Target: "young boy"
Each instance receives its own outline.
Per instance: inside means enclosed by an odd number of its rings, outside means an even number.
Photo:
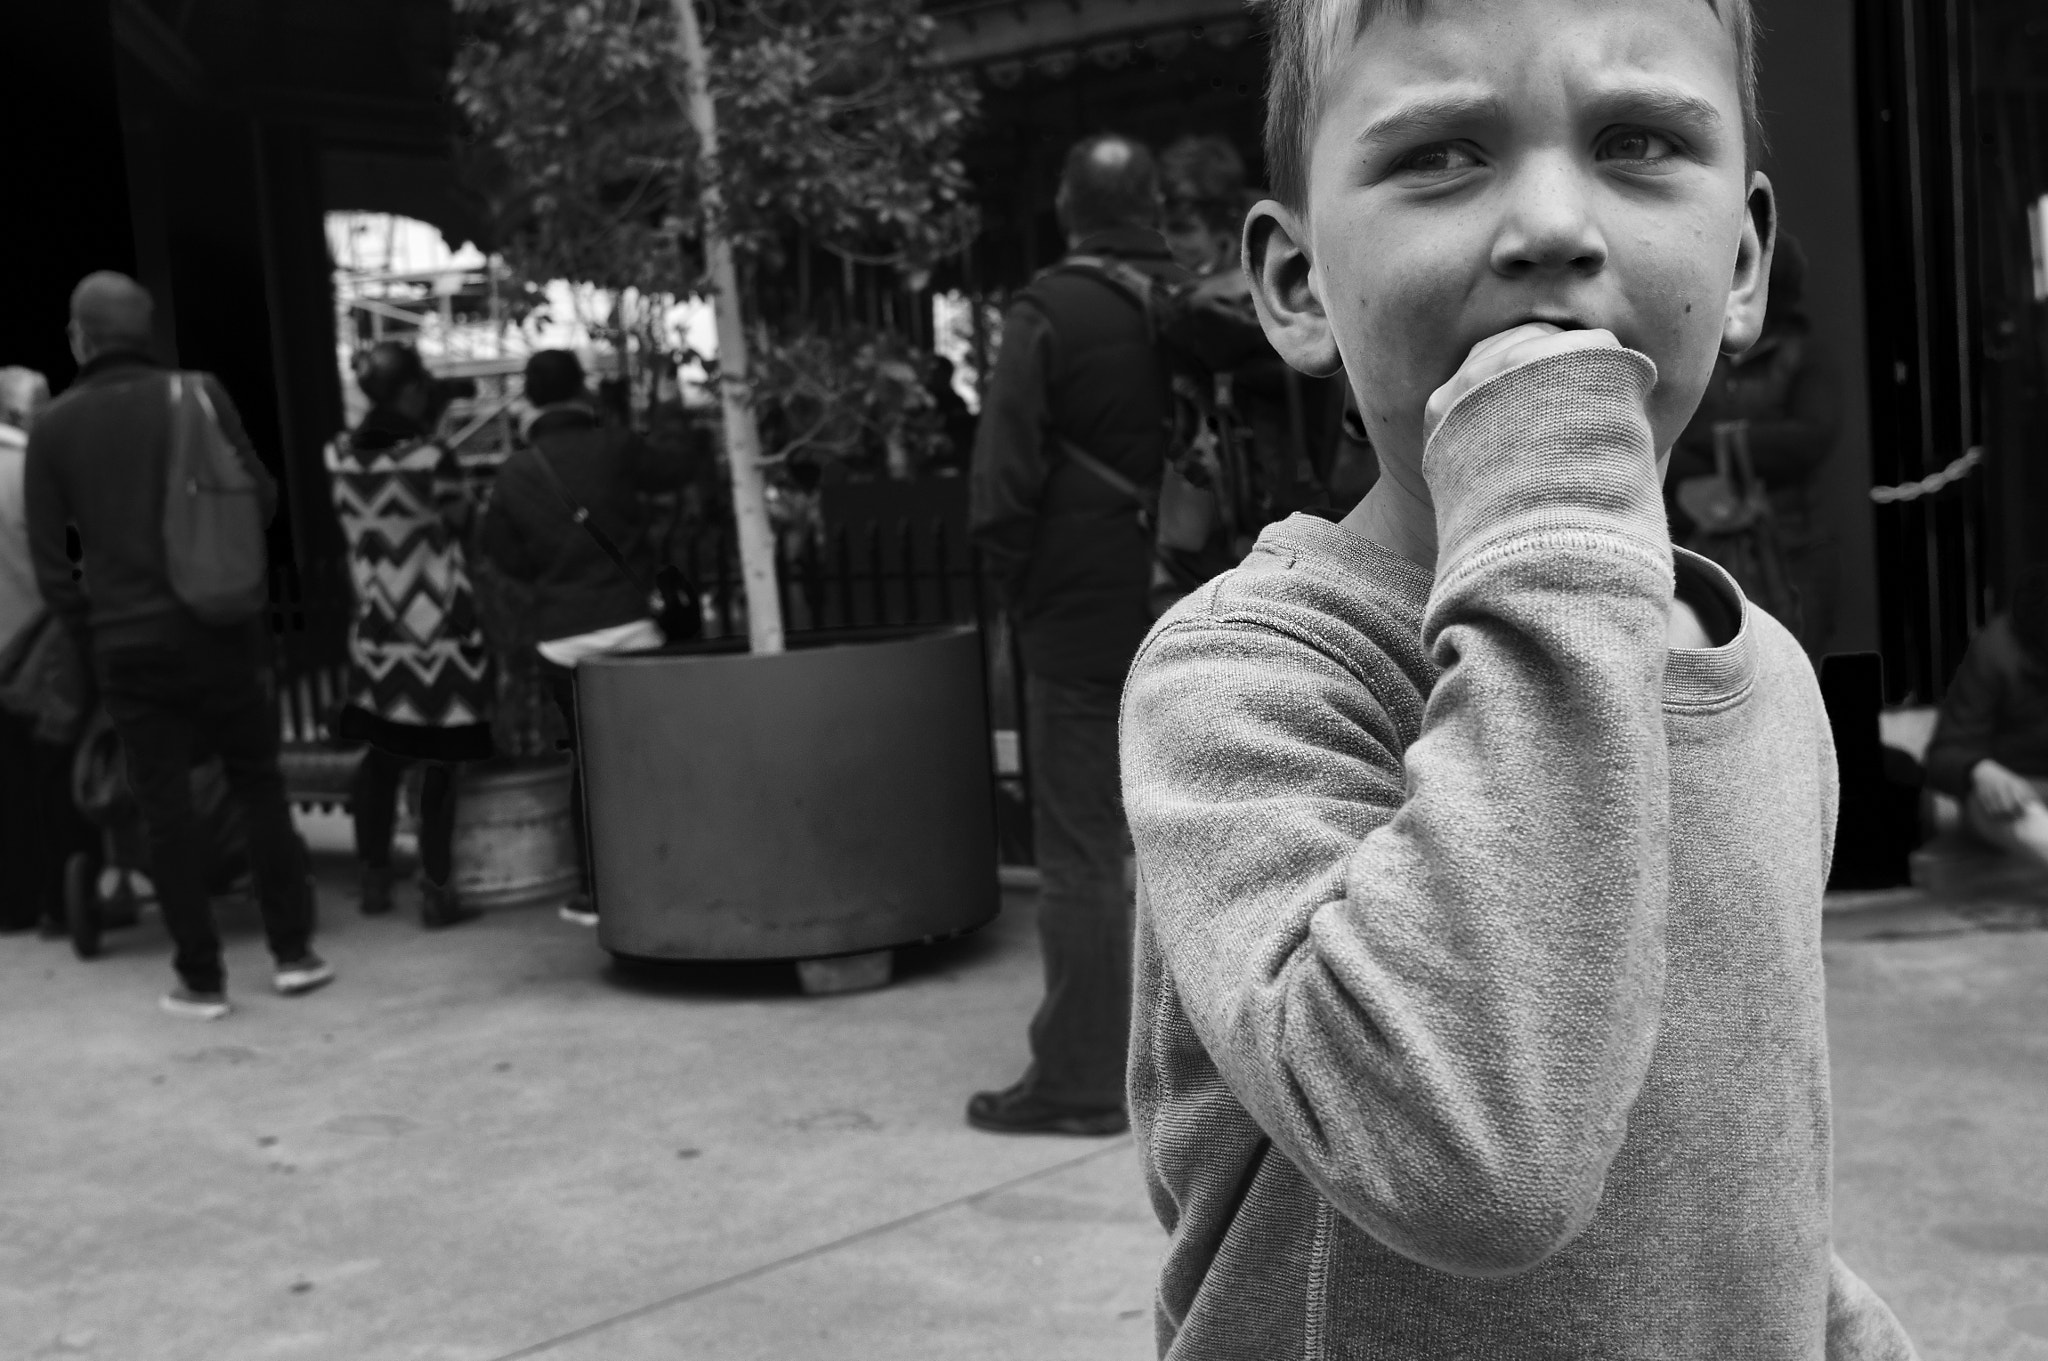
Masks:
[[[1756,155],[1747,0],[1275,0],[1268,158],[1275,193],[1246,222],[1245,259],[1268,337],[1297,369],[1348,374],[1384,476],[1341,522],[1300,515],[1268,531],[1247,563],[1189,597],[1156,627],[1130,673],[1123,708],[1124,789],[1142,875],[1130,1101],[1155,1205],[1172,1238],[1156,1306],[1160,1352],[1173,1358],[1840,1360],[1915,1356],[1893,1314],[1830,1250],[1830,1094],[1818,925],[1837,795],[1833,750],[1812,669],[1786,630],[1742,600],[1729,576],[1669,544],[1657,479],[1721,351],[1753,343],[1764,311],[1775,207]]]

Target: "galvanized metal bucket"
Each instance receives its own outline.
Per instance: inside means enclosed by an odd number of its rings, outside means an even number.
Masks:
[[[453,836],[452,884],[461,903],[482,908],[510,907],[566,899],[579,884],[575,842],[569,814],[570,763],[563,757],[482,762],[464,765],[458,787]]]

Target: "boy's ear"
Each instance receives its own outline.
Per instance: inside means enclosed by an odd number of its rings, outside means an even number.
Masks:
[[[1296,214],[1275,200],[1262,200],[1249,211],[1243,235],[1243,266],[1262,327],[1277,352],[1292,368],[1311,376],[1328,376],[1340,370],[1342,362],[1328,316],[1316,289],[1303,226]]]
[[[1725,314],[1721,351],[1732,356],[1741,354],[1755,344],[1760,337],[1767,308],[1771,265],[1774,256],[1777,219],[1774,190],[1766,174],[1758,171],[1752,177],[1746,215]]]

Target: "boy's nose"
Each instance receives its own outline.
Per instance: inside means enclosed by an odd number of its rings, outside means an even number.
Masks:
[[[1561,158],[1543,158],[1526,165],[1505,185],[1505,210],[1494,242],[1492,264],[1497,272],[1510,277],[1552,272],[1596,273],[1604,266],[1609,252],[1594,214],[1591,194],[1578,167]]]

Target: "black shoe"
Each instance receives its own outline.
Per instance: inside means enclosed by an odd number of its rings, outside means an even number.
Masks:
[[[277,992],[285,996],[297,996],[312,992],[332,982],[336,976],[333,967],[310,950],[299,959],[288,963],[279,961],[274,974],[274,985]]]
[[[437,885],[422,879],[421,886],[421,919],[424,929],[440,930],[473,920],[482,915],[480,910],[460,905],[450,885]]]
[[[384,868],[365,867],[362,871],[360,894],[360,910],[364,916],[380,916],[391,913],[393,873],[388,867]]]
[[[1004,1090],[977,1093],[967,1105],[967,1121],[973,1127],[992,1132],[1015,1134],[1056,1134],[1082,1136],[1103,1136],[1123,1133],[1129,1128],[1127,1112],[1121,1107],[1079,1108],[1056,1104],[1025,1093],[1020,1083]]]

